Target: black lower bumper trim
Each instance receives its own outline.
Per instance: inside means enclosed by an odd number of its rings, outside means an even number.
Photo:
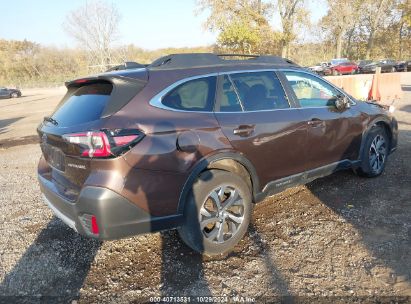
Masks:
[[[61,220],[81,234],[104,240],[115,239],[145,233],[175,228],[182,224],[182,215],[175,215],[163,217],[153,217],[149,213],[128,201],[127,199],[111,190],[105,188],[86,186],[80,193],[76,202],[72,202],[67,200],[57,193],[53,183],[39,175],[40,188],[43,193],[45,202]],[[80,217],[85,214],[95,215],[97,219],[97,223],[99,227],[99,235],[97,236],[91,233],[81,222]]]

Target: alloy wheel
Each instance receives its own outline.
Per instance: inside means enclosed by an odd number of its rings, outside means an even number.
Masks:
[[[379,172],[382,168],[384,164],[386,158],[387,152],[387,147],[386,142],[383,136],[379,135],[377,135],[372,142],[370,147],[369,154],[369,160],[371,168],[376,172]]]
[[[231,186],[227,185],[223,185],[211,191],[200,209],[200,227],[203,234],[208,241],[215,243],[224,243],[233,237],[238,231],[244,220],[244,202],[238,190]]]

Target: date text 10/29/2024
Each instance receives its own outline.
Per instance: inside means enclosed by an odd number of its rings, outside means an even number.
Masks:
[[[222,296],[180,296],[182,297],[174,296],[162,296],[160,297],[150,297],[150,302],[153,303],[255,303],[255,299],[251,297],[233,296],[234,297]]]

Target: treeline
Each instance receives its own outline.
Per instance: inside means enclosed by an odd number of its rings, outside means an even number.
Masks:
[[[154,59],[171,53],[198,52],[261,54],[271,54],[289,58],[303,66],[311,65],[317,62],[328,61],[332,58],[347,57],[352,60],[388,58],[403,60],[411,60],[411,0],[321,0],[317,5],[327,5],[328,9],[326,15],[313,25],[310,20],[310,0],[197,0],[198,10],[207,12],[209,15],[205,23],[206,28],[218,34],[215,45],[195,48],[172,48],[149,51],[133,45],[115,46],[120,15],[115,5],[99,0],[89,0],[85,5],[70,13],[66,21],[66,31],[78,44],[79,48],[56,48],[43,46],[31,41],[16,41],[0,40],[0,86],[15,86],[19,87],[61,85],[64,81],[85,75],[101,72],[112,66],[128,61],[149,63]],[[279,29],[272,26],[274,19],[281,25]],[[103,12],[106,17],[101,18]]]
[[[65,81],[86,75],[100,72],[101,67],[92,64],[87,51],[79,49],[46,47],[30,41],[14,41],[0,40],[0,86],[7,86],[16,87],[61,86]],[[150,51],[131,45],[114,49],[115,58],[111,65],[119,64],[125,61],[135,61],[141,63],[149,63],[161,56],[174,53],[209,52],[234,52],[239,50],[222,49],[220,45],[216,45],[194,48],[169,48]],[[335,47],[332,41],[320,43],[291,44],[289,58],[303,66],[311,65],[317,62],[326,61],[335,56]],[[384,58],[411,59],[411,43],[409,39],[403,41],[403,49],[402,54],[400,58],[398,44],[383,36],[376,38],[374,53],[374,58]],[[354,60],[366,58],[366,42],[355,42],[342,55]],[[272,49],[262,53],[280,55],[281,48],[273,43]]]
[[[82,50],[68,49],[60,49],[42,46],[37,43],[28,41],[14,41],[0,40],[0,86],[25,87],[30,86],[60,84],[66,80],[74,77],[87,71],[87,60],[86,55]]]
[[[12,41],[0,39],[0,86],[20,87],[26,87],[62,85],[66,81],[78,77],[100,72],[102,67],[93,65],[89,57],[87,50],[78,49],[46,47],[34,42],[28,41]],[[170,48],[151,51],[145,50],[132,45],[129,45],[113,49],[114,58],[111,65],[115,65],[127,61],[135,61],[141,63],[149,63],[161,56],[173,53],[190,52],[213,52],[213,47],[183,48]]]
[[[292,59],[303,65],[307,65],[333,58],[347,57],[353,60],[362,59],[392,58],[397,59],[409,59],[411,55],[411,0],[324,0],[316,1],[317,5],[322,6],[327,5],[328,9],[326,15],[315,24],[309,19],[314,5],[309,5],[309,0],[228,0],[224,1],[206,0],[198,0],[200,10],[210,13],[205,25],[211,31],[218,33],[217,48],[223,51],[235,51],[245,53],[264,53],[275,54]],[[279,29],[272,26],[273,21],[279,24]]]

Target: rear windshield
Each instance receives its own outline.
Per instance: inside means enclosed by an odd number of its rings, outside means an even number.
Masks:
[[[89,84],[79,87],[68,95],[60,106],[52,116],[53,119],[57,121],[59,127],[66,127],[89,122],[100,119],[101,116],[106,106],[113,88],[112,84],[108,83],[95,83],[93,84]]]

